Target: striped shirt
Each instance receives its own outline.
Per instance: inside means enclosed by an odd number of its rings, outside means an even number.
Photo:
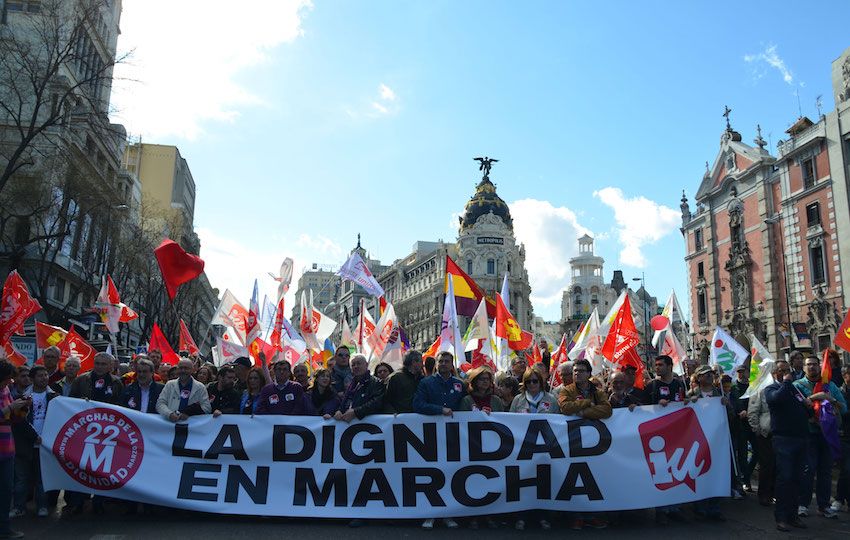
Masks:
[[[12,414],[10,406],[12,402],[12,398],[8,386],[0,388],[0,411],[9,407],[9,415],[0,414],[0,460],[13,458],[15,454],[15,448],[11,430],[11,416]]]

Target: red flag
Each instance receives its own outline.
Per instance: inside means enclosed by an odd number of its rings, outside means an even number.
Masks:
[[[821,381],[825,386],[831,381],[832,377],[832,365],[829,357],[829,353],[833,350],[828,348],[824,350],[822,363],[821,370]]]
[[[472,353],[471,369],[483,366],[489,367],[494,373],[498,370],[497,369],[492,359],[481,352],[483,346],[486,340],[480,339],[477,348]]]
[[[566,334],[563,334],[562,339],[557,349],[552,353],[550,361],[550,370],[551,374],[550,381],[550,387],[553,388],[563,384],[558,368],[561,362],[567,361],[568,347],[567,345]]]
[[[505,305],[500,295],[496,295],[496,301],[497,305],[496,314],[496,336],[500,338],[508,340],[508,345],[511,350],[520,350],[530,347],[533,338],[533,334],[522,330]]]
[[[162,362],[163,362],[175,367],[180,357],[174,352],[160,328],[156,322],[154,322],[149,342],[148,350],[157,350],[161,352],[162,356]]]
[[[434,342],[430,346],[423,354],[423,358],[427,357],[431,357],[436,358],[440,348],[441,340],[440,336],[438,335]]]
[[[637,369],[635,387],[643,389],[643,375],[644,367],[637,351],[637,346],[640,342],[640,338],[633,320],[629,296],[625,295],[624,301],[616,315],[601,350],[601,354],[612,363],[621,367],[632,366]]]
[[[73,325],[62,342],[60,349],[60,357],[59,370],[63,369],[65,361],[69,356],[74,355],[80,358],[81,365],[80,370],[80,374],[93,369],[93,363],[96,350],[79,335]]]
[[[834,341],[835,345],[840,347],[846,351],[850,351],[850,310],[849,310],[836,333]]]
[[[191,354],[199,354],[199,349],[193,339],[189,330],[184,321],[180,319],[179,351],[187,351]]]
[[[28,360],[23,354],[18,351],[13,342],[9,339],[3,346],[4,353],[6,358],[10,363],[16,367],[19,367],[27,364]]]
[[[167,238],[154,250],[169,298],[172,302],[179,286],[199,276],[204,271],[204,261],[198,256],[186,253],[176,242]]]
[[[31,297],[28,288],[16,270],[13,270],[7,277],[3,289],[2,300],[0,304],[0,344],[5,344],[13,334],[22,334],[24,323],[30,316],[42,309],[38,301]]]
[[[37,321],[36,322],[36,345],[37,349],[42,350],[52,346],[59,346],[65,338],[68,333],[69,332],[59,327],[53,326]]]
[[[270,337],[270,341],[272,346],[275,351],[282,351],[283,320],[285,316],[284,311],[284,298],[281,297],[278,304],[275,316],[274,327]]]
[[[118,306],[122,309],[120,314],[119,321],[126,323],[139,318],[138,314],[126,305],[121,302],[117,288],[109,275],[107,275],[108,296],[109,302]]]
[[[254,365],[260,365],[259,353],[264,351],[267,360],[272,358],[275,354],[275,350],[273,346],[266,342],[261,338],[257,336],[248,347],[250,355],[254,360]]]
[[[387,307],[387,301],[384,296],[380,296],[379,299],[379,317],[384,315],[383,314]]]

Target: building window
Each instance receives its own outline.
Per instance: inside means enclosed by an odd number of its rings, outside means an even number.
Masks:
[[[473,269],[473,264],[472,260],[467,260],[467,274],[471,275],[473,272],[472,267]]]
[[[507,271],[509,275],[511,271],[511,263],[509,260],[507,263]]]
[[[697,267],[697,278],[700,279],[704,279],[704,262],[698,262]]]
[[[495,260],[493,259],[488,259],[487,262],[487,274],[492,275],[496,273]]]
[[[699,228],[694,231],[694,239],[695,251],[703,250],[703,233],[701,228]]]
[[[51,275],[48,279],[48,285],[49,295],[51,299],[55,301],[60,303],[65,301],[65,281],[62,279]]]
[[[800,164],[801,168],[804,189],[810,188],[814,185],[815,181],[815,172],[814,157],[809,157],[802,160]]]
[[[807,227],[813,227],[821,224],[820,220],[819,205],[818,201],[808,205],[806,207]]]
[[[827,281],[827,273],[824,255],[823,245],[820,242],[810,245],[809,249],[812,286],[816,285],[825,284]]]
[[[706,294],[705,289],[697,292],[698,315],[699,323],[703,324],[707,323],[707,305]]]

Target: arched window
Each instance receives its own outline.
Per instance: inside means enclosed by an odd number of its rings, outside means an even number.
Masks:
[[[493,259],[488,259],[487,262],[487,274],[492,275],[496,273],[495,260]]]

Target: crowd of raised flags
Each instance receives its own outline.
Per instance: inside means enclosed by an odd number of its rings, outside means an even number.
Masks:
[[[565,334],[551,351],[545,341],[536,342],[533,334],[521,328],[511,311],[507,275],[500,292],[490,297],[448,256],[440,332],[422,356],[436,358],[444,351],[451,352],[458,376],[480,373],[482,368],[522,380],[524,370],[543,365],[550,389],[563,388],[570,371],[560,367],[587,360],[596,386],[615,392],[610,400],[621,399],[613,383],[615,372],[629,372],[637,393],[653,380],[646,371],[649,366],[639,357],[641,338],[633,318],[630,297],[625,290],[605,315],[594,309],[572,337]],[[295,327],[286,316],[284,298],[292,279],[292,259],[285,259],[277,276],[278,299],[260,302],[257,281],[247,307],[226,289],[210,325],[222,325],[226,330],[210,349],[214,367],[242,365],[250,357],[254,366],[265,365],[265,358],[286,362],[293,372],[302,365],[310,375],[326,368],[340,346],[365,356],[371,372],[380,366],[386,372],[402,369],[404,355],[412,348],[392,305],[360,256],[355,251],[336,274],[362,287],[375,298],[380,311],[376,322],[362,299],[355,321],[336,321],[315,307],[313,290],[300,293],[300,319]],[[777,361],[754,335],[749,335],[749,351],[719,326],[712,337],[709,362],[719,394],[730,401],[754,398],[776,383]],[[688,374],[689,358],[674,329],[684,318],[674,291],[660,314],[651,318],[652,343],[662,358],[670,358],[673,374],[695,395],[700,396],[699,377],[706,373],[707,366]],[[15,366],[23,366],[27,361],[15,348],[10,336],[22,333],[25,322],[41,309],[19,274],[13,271],[5,281],[0,309],[0,344],[7,360]],[[92,369],[96,351],[72,326],[69,330],[36,321],[37,348],[59,347],[61,365],[71,356],[80,360],[80,374]],[[169,296],[173,300],[180,286],[203,272],[203,260],[182,251],[176,243],[166,240],[155,252]],[[107,274],[92,310],[98,313],[111,337],[116,334],[120,325],[138,317],[132,308],[122,303],[116,286]],[[180,319],[178,355],[154,321],[147,350],[160,352],[164,365],[176,366],[182,354],[198,358],[200,351],[184,322]],[[850,314],[837,333],[836,345],[850,351]],[[745,389],[733,397],[719,383],[722,377],[734,382],[736,376]],[[841,415],[824,436],[832,446],[837,444]],[[838,415],[829,406],[816,406],[817,419]],[[832,366],[825,358],[819,374],[827,381],[833,378]],[[471,320],[463,333],[460,324],[460,316]],[[340,340],[335,344],[331,337],[340,325]],[[748,443],[743,442],[743,455],[746,462]],[[636,399],[632,404],[648,404]]]

